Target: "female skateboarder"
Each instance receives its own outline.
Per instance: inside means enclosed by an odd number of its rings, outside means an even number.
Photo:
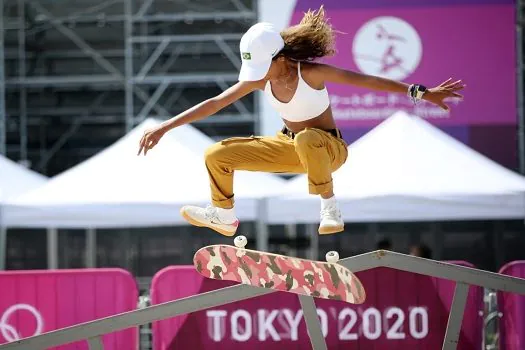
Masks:
[[[321,204],[319,234],[329,234],[339,232],[345,228],[333,189],[332,173],[344,164],[348,155],[347,146],[333,118],[326,82],[355,85],[364,88],[395,93],[406,94],[416,102],[423,99],[449,110],[443,99],[450,97],[462,98],[458,91],[464,88],[463,82],[450,79],[431,89],[418,84],[408,84],[374,76],[367,75],[320,63],[314,60],[334,54],[334,34],[322,7],[316,11],[308,11],[299,24],[279,32],[270,23],[256,23],[244,34],[240,42],[240,54],[242,61],[238,82],[219,95],[206,100],[152,129],[145,132],[141,140],[138,154],[147,154],[170,129],[211,116],[244,96],[257,90],[263,90],[271,104],[280,114],[284,123],[282,130],[272,137],[237,137],[226,139],[211,146],[205,153],[205,163],[209,174],[212,204],[208,207],[184,206],[181,210],[182,216],[193,225],[207,227],[227,236],[234,236],[239,222],[234,211],[233,174],[235,170],[296,173],[307,173],[309,194],[321,196]]]

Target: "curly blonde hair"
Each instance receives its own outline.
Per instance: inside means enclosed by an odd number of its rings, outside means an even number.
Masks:
[[[334,55],[336,51],[334,47],[335,45],[335,34],[333,29],[325,17],[324,5],[316,11],[310,10],[306,12],[299,24],[290,27],[282,31],[281,34],[285,42],[285,46],[276,57],[283,56],[296,61],[312,61],[318,58]]]

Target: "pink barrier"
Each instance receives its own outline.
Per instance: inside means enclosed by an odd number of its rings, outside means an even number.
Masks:
[[[352,305],[341,302],[315,299],[326,341],[329,349],[440,349],[443,341],[454,288],[453,282],[385,268],[379,268],[357,274],[367,290],[367,301],[362,305]],[[208,349],[307,349],[311,347],[297,297],[288,293],[275,293],[153,323],[153,350],[189,349],[193,350]],[[160,271],[153,279],[151,293],[152,303],[157,304],[233,285],[234,283],[204,279],[191,266],[177,267],[173,266]],[[482,288],[470,287],[458,350],[478,350],[481,346],[481,319],[477,312],[482,309]],[[462,265],[472,266],[466,263],[457,262]]]
[[[84,269],[74,270],[0,271],[0,344],[89,321],[136,309],[138,292],[134,279],[128,272],[120,269]],[[128,329],[103,336],[104,349],[138,349],[138,329]],[[88,350],[87,341],[81,341],[53,348],[57,350]]]
[[[514,293],[498,292],[498,306],[503,315],[500,321],[500,348],[503,350],[521,350],[525,349],[525,297]],[[516,261],[505,265],[500,269],[499,273],[515,277],[525,278],[525,261]]]

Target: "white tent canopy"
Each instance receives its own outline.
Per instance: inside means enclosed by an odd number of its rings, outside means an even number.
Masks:
[[[1,155],[0,156],[0,204],[10,198],[16,197],[24,193],[35,189],[43,185],[47,181],[47,177],[46,177],[23,166]]]
[[[210,191],[208,177],[203,158],[204,150],[214,142],[192,126],[186,125],[172,130],[164,136],[156,147],[148,152],[148,156],[137,156],[139,141],[145,129],[156,125],[160,122],[149,118],[114,144],[93,157],[55,177],[42,187],[9,202],[6,215],[7,225],[13,227],[97,228],[112,227],[142,227],[185,223],[179,213],[179,208],[185,204],[206,205],[210,200]],[[257,216],[257,199],[270,191],[279,191],[285,183],[283,179],[271,174],[247,172],[235,172],[235,183],[236,213],[241,220],[254,220]]]
[[[487,219],[525,218],[525,178],[503,167],[471,149],[422,119],[398,112],[349,146],[349,156],[346,164],[334,173],[334,190],[341,206],[343,216],[346,222]],[[281,196],[270,199],[269,222],[278,223],[305,222],[318,222],[320,205],[318,196],[308,195],[307,175],[301,175],[291,180]]]

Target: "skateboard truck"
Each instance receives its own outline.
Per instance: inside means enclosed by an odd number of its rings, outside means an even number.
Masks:
[[[325,257],[327,262],[330,263],[337,263],[339,260],[339,255],[337,251],[329,251],[326,255]]]
[[[246,244],[247,246],[247,242],[248,242],[246,237],[242,235],[238,236],[234,239],[234,245],[238,248],[245,248]]]
[[[234,242],[235,247],[242,249],[244,249],[246,246],[248,242],[247,237],[243,235],[238,235],[240,236],[235,237]],[[339,255],[337,251],[330,251],[326,254],[325,258],[328,263],[337,263],[339,260]]]

